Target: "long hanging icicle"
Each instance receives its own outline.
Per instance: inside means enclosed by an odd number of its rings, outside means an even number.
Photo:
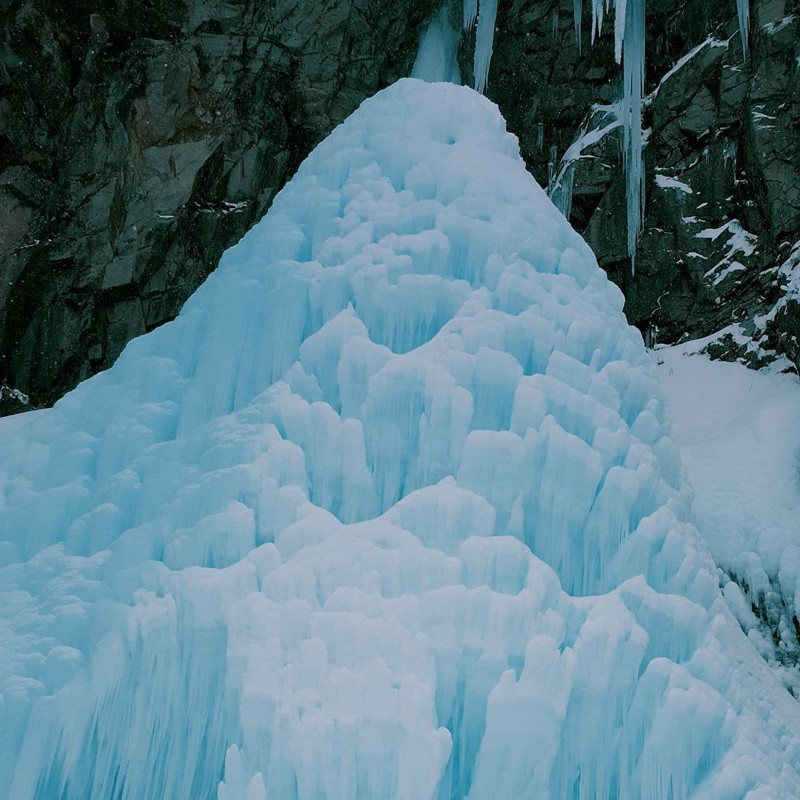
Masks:
[[[740,36],[742,44],[743,57],[747,62],[749,50],[749,32],[750,10],[749,0],[736,0]]]
[[[463,27],[465,31],[469,32],[474,24],[478,11],[478,0],[463,0],[463,10],[462,14],[463,18]]]
[[[483,94],[486,87],[493,48],[493,43],[498,0],[480,0],[475,43],[474,64],[475,90]]]
[[[623,94],[620,113],[623,130],[623,156],[626,179],[627,229],[627,241],[632,273],[635,269],[636,248],[644,213],[645,191],[642,151],[642,102],[644,83],[645,49],[645,0],[614,0],[615,14],[614,30],[615,36],[615,60],[623,63]],[[601,33],[604,14],[609,8],[611,0],[591,0],[592,14],[591,41]],[[576,30],[580,49],[580,36],[581,14],[579,10],[580,0],[575,0],[574,10]],[[740,7],[748,4],[750,0],[736,0]]]
[[[581,52],[582,43],[581,38],[582,16],[583,0],[573,0],[573,4],[574,22],[577,46],[579,56]]]
[[[624,88],[623,93],[623,122],[624,162],[626,177],[628,250],[631,260],[631,271],[635,272],[635,258],[638,239],[644,214],[645,188],[642,148],[642,99],[644,86],[645,40],[645,0],[621,0],[624,6],[625,19],[622,51]],[[617,17],[622,11],[618,0]]]

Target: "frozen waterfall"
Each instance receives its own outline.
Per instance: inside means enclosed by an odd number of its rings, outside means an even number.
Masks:
[[[715,567],[689,519],[690,502],[651,359],[622,314],[623,297],[597,266],[594,255],[529,174],[496,106],[469,88],[406,79],[368,100],[310,155],[263,219],[232,249],[174,321],[130,343],[113,368],[85,382],[54,407],[0,429],[0,793],[3,800],[489,800],[628,798],[647,800],[781,800],[795,797],[800,780],[800,713],[735,623],[719,593]]]
[[[645,66],[645,0],[614,0],[615,14],[614,28],[616,61],[623,63],[623,95],[620,108],[623,133],[623,158],[626,178],[627,240],[632,272],[635,268],[636,249],[644,213],[645,193],[645,181],[643,157],[642,112]],[[610,0],[592,0],[592,40],[601,33],[604,14],[610,4]],[[580,0],[575,0],[574,20],[580,48],[580,27],[581,23]]]
[[[454,28],[450,25],[447,7],[443,7],[437,15],[431,20],[420,41],[417,56],[412,71],[412,77],[431,82],[449,82],[461,85],[461,76],[457,61],[458,34]]]

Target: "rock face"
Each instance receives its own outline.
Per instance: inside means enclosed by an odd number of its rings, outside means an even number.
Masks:
[[[605,269],[626,293],[628,319],[641,328],[651,343],[716,335],[713,346],[715,355],[746,358],[754,365],[778,352],[792,356],[798,334],[796,303],[784,299],[781,314],[771,313],[792,276],[786,264],[800,237],[800,4],[791,0],[754,0],[748,58],[744,56],[733,2],[667,2],[649,3],[647,27],[646,129],[647,202],[634,275],[626,251],[623,174],[620,167],[618,130],[613,129],[593,146],[587,146],[572,169],[572,222],[585,235]],[[509,125],[520,135],[533,172],[541,183],[558,170],[560,158],[581,131],[601,130],[615,120],[608,108],[619,96],[611,41],[590,44],[588,24],[583,24],[581,52],[576,42],[571,9],[554,3],[515,3],[502,6],[490,93],[509,117]]]
[[[0,59],[0,381],[5,411],[21,406],[10,392],[22,390],[34,405],[51,403],[80,380],[112,363],[128,340],[172,318],[217,262],[223,250],[238,240],[265,212],[275,194],[315,144],[371,94],[410,71],[421,23],[431,14],[432,2],[278,1],[152,3],[145,0],[61,3],[54,0],[20,0],[3,5]]]
[[[120,0],[62,3],[55,0],[11,0],[0,13],[0,309],[0,413],[51,403],[80,380],[112,363],[128,340],[171,319],[228,248],[259,218],[306,153],[367,96],[410,72],[420,35],[442,0],[277,0],[189,0],[169,4]],[[574,29],[572,0],[500,1],[488,90],[519,137],[528,166],[543,186],[572,180],[571,221],[587,238],[610,275],[626,291],[628,316],[652,342],[718,334],[713,345],[718,355],[759,361],[780,352],[799,361],[800,306],[789,291],[800,235],[800,8],[799,0],[753,0],[749,59],[744,58],[733,2],[651,2],[647,27],[647,210],[633,276],[626,252],[624,189],[618,131],[607,108],[618,98],[620,69],[614,62],[610,30],[592,45],[589,14],[585,12],[579,49]],[[561,160],[580,133],[611,126],[572,166]],[[471,75],[471,35],[464,34],[459,52],[463,76]],[[461,3],[451,0],[450,17],[460,27]]]

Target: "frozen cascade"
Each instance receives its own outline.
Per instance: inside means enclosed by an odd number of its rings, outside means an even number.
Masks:
[[[623,150],[626,181],[628,251],[631,259],[631,270],[635,271],[635,255],[645,207],[645,180],[643,159],[642,120],[642,102],[644,89],[645,41],[645,0],[617,0],[617,20],[624,10],[623,69]]]
[[[743,57],[747,61],[749,50],[749,35],[750,13],[750,4],[749,0],[736,0],[739,31],[742,45]]]
[[[469,32],[474,25],[478,12],[478,0],[463,0],[462,17],[463,15],[463,27],[465,31]]]
[[[800,713],[737,626],[719,593],[714,565],[688,519],[689,495],[670,439],[657,376],[638,333],[623,320],[621,294],[529,174],[496,106],[466,87],[404,79],[369,100],[310,155],[265,216],[223,260],[174,321],[130,343],[113,368],[85,382],[54,407],[0,431],[0,797],[6,800],[186,800],[517,800],[521,798],[769,799],[795,798],[800,779]]]
[[[448,9],[445,5],[431,21],[421,38],[416,59],[412,71],[412,77],[432,82],[441,82],[461,83],[461,76],[457,61],[458,33],[450,24]]]
[[[644,85],[645,57],[645,0],[614,0],[615,12],[615,59],[623,64],[623,96],[620,110],[623,124],[623,155],[626,178],[627,227],[628,251],[631,261],[631,270],[635,271],[635,254],[644,213],[645,197],[645,179],[642,152],[642,104]],[[610,0],[592,0],[592,40],[601,33],[604,14],[610,4]],[[575,0],[574,18],[579,46],[581,18],[579,0]],[[749,0],[736,0],[740,7]]]
[[[498,0],[480,0],[476,34],[474,60],[474,74],[476,91],[483,93],[487,84],[490,64],[492,55]]]

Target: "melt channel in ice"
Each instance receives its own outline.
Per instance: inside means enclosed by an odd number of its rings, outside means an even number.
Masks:
[[[0,798],[76,799],[371,800],[578,798],[769,798],[797,797],[800,729],[797,707],[748,643],[719,595],[714,565],[687,519],[689,499],[668,429],[657,377],[638,334],[623,319],[621,295],[600,270],[591,252],[530,177],[495,105],[467,88],[405,79],[369,100],[312,153],[260,223],[232,248],[175,321],[129,344],[114,368],[85,382],[49,411],[0,430]]]

